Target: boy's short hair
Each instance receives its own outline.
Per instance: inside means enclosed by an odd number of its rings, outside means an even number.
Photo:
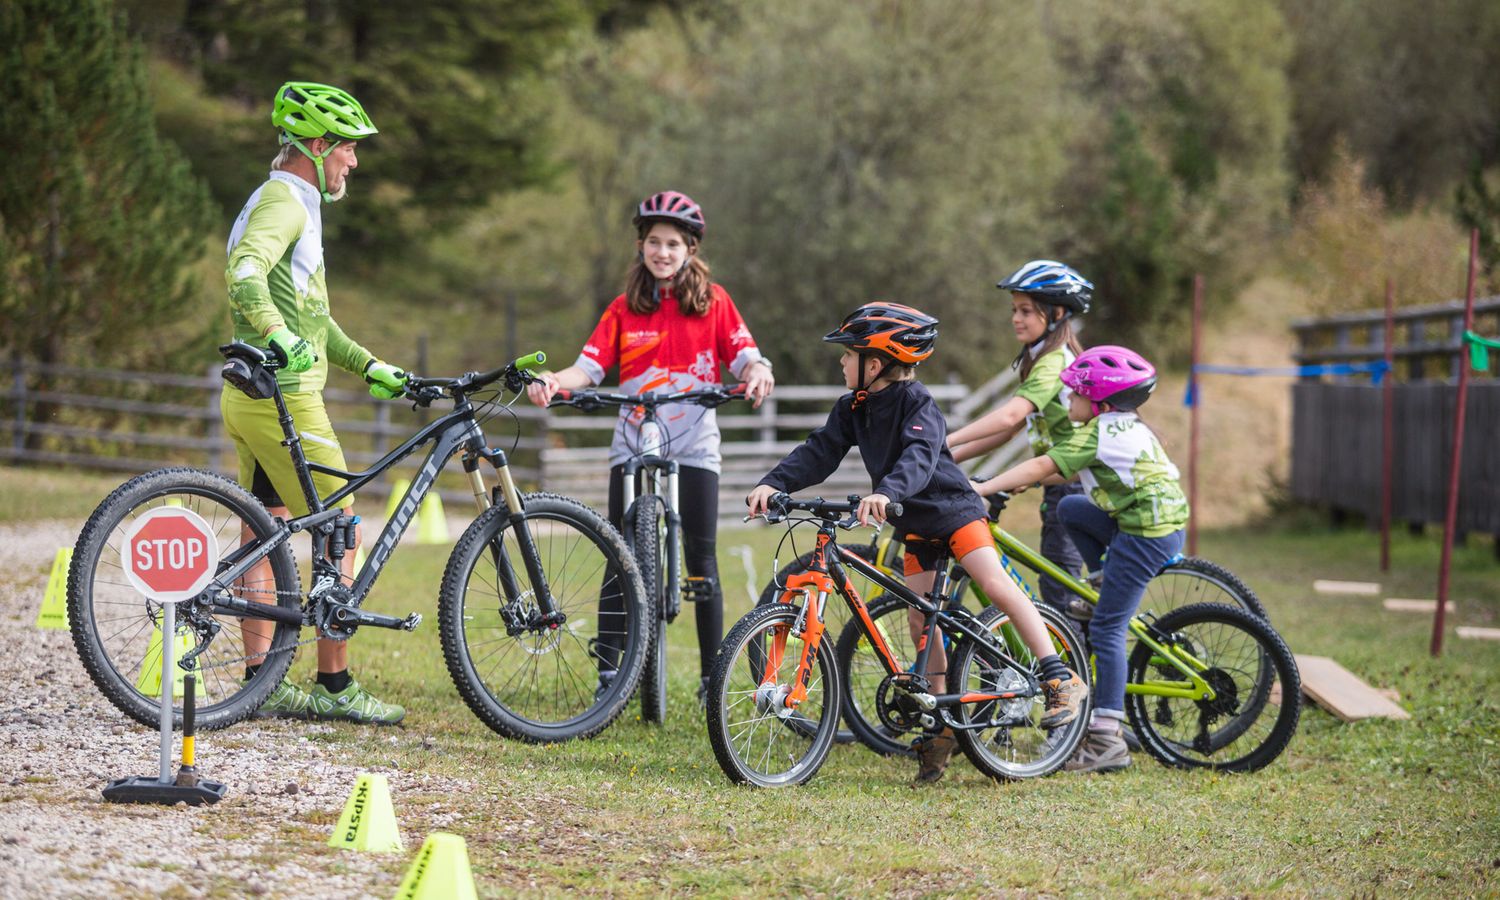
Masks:
[[[881,378],[890,382],[896,382],[900,381],[911,380],[915,378],[915,368],[909,365],[892,362],[888,362],[885,370]]]

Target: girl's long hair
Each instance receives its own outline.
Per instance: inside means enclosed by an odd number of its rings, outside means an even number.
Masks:
[[[1055,315],[1065,316],[1060,323],[1044,337],[1041,349],[1034,356],[1030,351],[1030,346],[1024,346],[1012,363],[1012,368],[1018,370],[1020,382],[1024,382],[1029,376],[1037,360],[1048,353],[1066,346],[1076,356],[1084,351],[1075,334],[1065,309],[1031,299],[1033,305],[1045,311],[1048,321],[1055,321]]]
[[[706,316],[712,303],[710,267],[695,251],[667,286],[677,299],[681,312],[686,315]],[[630,311],[637,314],[649,314],[659,307],[658,282],[638,254],[627,272],[625,293]],[[691,234],[678,228],[690,251],[696,250],[699,241]]]

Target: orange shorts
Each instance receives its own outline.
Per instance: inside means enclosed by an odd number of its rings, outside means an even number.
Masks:
[[[981,518],[968,523],[955,531],[946,540],[927,538],[914,534],[905,535],[904,573],[909,576],[934,569],[938,558],[942,553],[945,544],[953,559],[958,560],[979,547],[992,546],[992,537],[986,520]]]

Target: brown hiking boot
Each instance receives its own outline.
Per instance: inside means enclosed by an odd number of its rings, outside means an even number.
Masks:
[[[914,743],[920,765],[918,772],[912,785],[932,783],[940,780],[956,747],[956,741],[952,729],[947,728],[940,734],[926,736]]]
[[[1054,679],[1043,682],[1046,698],[1045,712],[1039,723],[1043,729],[1052,729],[1065,725],[1073,721],[1082,709],[1089,692],[1088,686],[1075,674],[1070,673],[1070,678],[1065,681]]]

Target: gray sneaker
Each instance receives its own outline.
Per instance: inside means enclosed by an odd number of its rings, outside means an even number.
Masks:
[[[1117,732],[1103,732],[1092,730],[1087,731],[1084,739],[1079,745],[1073,756],[1064,765],[1064,770],[1074,772],[1106,772],[1127,768],[1131,763],[1130,753],[1122,735]]]

